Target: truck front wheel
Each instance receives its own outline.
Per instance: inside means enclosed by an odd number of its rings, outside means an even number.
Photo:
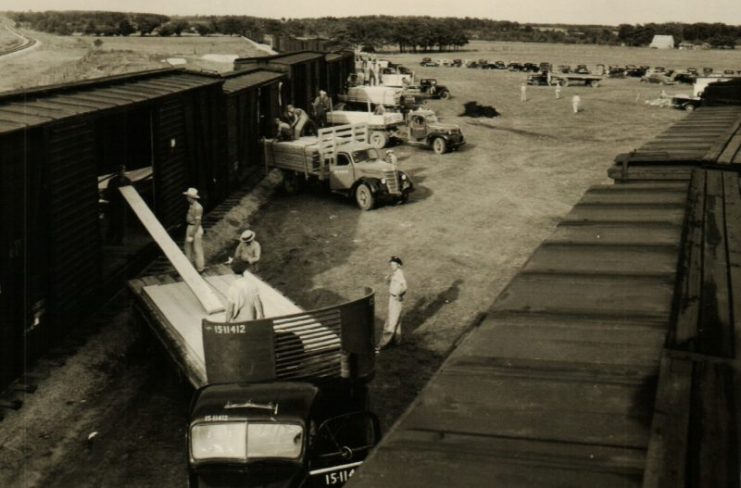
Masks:
[[[303,182],[301,181],[300,176],[295,173],[289,172],[283,172],[283,188],[286,193],[291,194],[296,194],[301,191]]]
[[[438,137],[434,139],[433,144],[433,149],[436,154],[442,154],[446,153],[448,149],[446,141],[442,138]]]
[[[695,110],[695,106],[692,104],[687,104],[684,106],[684,110],[688,112],[691,112]]]
[[[387,145],[389,138],[385,132],[375,131],[370,134],[370,145],[377,149],[382,149]]]
[[[450,92],[446,90],[445,90],[440,93],[440,99],[446,100],[450,98]]]
[[[370,210],[374,207],[375,203],[375,199],[371,190],[367,184],[362,183],[356,188],[355,195],[357,204],[360,209],[365,211]]]

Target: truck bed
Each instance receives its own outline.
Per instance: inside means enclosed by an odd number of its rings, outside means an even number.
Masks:
[[[277,141],[273,139],[266,139],[264,142],[265,160],[268,167],[275,167],[307,174],[318,174],[320,167],[318,142],[316,137],[305,136],[296,140],[290,141]]]
[[[188,286],[175,275],[161,275],[139,278],[129,281],[129,287],[136,299],[137,305],[149,326],[156,334],[174,360],[195,387],[200,387],[207,384],[207,379],[203,346],[202,321],[207,318],[213,322],[224,322],[224,312],[208,315]],[[303,313],[301,308],[257,277],[252,275],[257,284],[265,312],[266,318],[279,317]],[[202,275],[225,305],[227,290],[237,277],[226,266],[221,265],[209,269]],[[311,347],[304,343],[305,349],[330,348],[339,348],[339,337],[335,331],[318,322],[314,322],[312,333],[321,332],[323,337],[322,342],[312,342]],[[298,331],[299,336],[304,340],[303,331]]]

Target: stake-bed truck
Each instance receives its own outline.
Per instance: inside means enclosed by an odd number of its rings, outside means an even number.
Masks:
[[[354,197],[359,208],[370,211],[380,200],[390,200],[405,203],[414,190],[414,186],[409,176],[394,165],[382,160],[377,149],[368,144],[369,130],[366,124],[338,126],[320,129],[317,137],[304,137],[291,141],[280,141],[269,139],[263,141],[267,171],[275,167],[281,171],[285,189],[290,192],[298,191],[305,182],[317,182],[332,192]]]

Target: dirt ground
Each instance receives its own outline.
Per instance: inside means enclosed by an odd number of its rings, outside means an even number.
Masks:
[[[590,185],[609,182],[605,172],[616,155],[639,146],[685,115],[680,111],[648,106],[643,101],[657,97],[662,89],[630,80],[608,80],[599,88],[564,87],[559,101],[550,87],[527,87],[528,102],[519,102],[522,74],[451,68],[420,68],[418,75],[436,77],[451,89],[454,99],[428,102],[445,122],[460,124],[468,142],[459,152],[438,156],[423,147],[397,146],[401,168],[410,174],[418,187],[410,203],[361,212],[346,198],[313,191],[293,196],[278,193],[260,212],[238,226],[254,228],[263,247],[262,274],[270,283],[307,308],[352,295],[355,289],[369,285],[377,290],[376,322],[380,329],[386,310],[386,286],[383,280],[389,256],[400,255],[410,288],[404,307],[404,344],[377,356],[377,375],[371,386],[373,408],[388,429],[428,379],[459,336],[491,303],[528,257]],[[94,487],[105,486],[163,487],[184,485],[186,477],[185,423],[191,391],[175,372],[150,334],[137,326],[125,293],[106,307],[108,311],[62,365],[47,361],[35,369],[40,375],[38,392],[25,396],[25,406],[0,423],[0,486]],[[496,107],[502,116],[490,120],[458,117],[469,100]],[[570,100],[575,93],[582,98],[583,113],[572,114]],[[626,49],[615,63],[629,63],[632,50]],[[411,66],[420,56],[405,55],[396,58]],[[225,248],[210,259],[218,263],[232,248]],[[581,51],[574,51],[568,63],[582,63]],[[512,59],[528,60],[527,53],[512,53]],[[664,87],[669,93],[689,90],[685,87]],[[227,235],[205,236],[227,242]]]

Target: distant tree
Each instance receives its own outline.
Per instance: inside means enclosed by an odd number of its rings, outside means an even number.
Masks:
[[[200,36],[206,36],[213,33],[214,29],[210,23],[198,23],[194,25],[194,27]]]
[[[128,36],[136,31],[135,30],[131,23],[128,19],[122,19],[118,24],[118,34],[122,36]]]

